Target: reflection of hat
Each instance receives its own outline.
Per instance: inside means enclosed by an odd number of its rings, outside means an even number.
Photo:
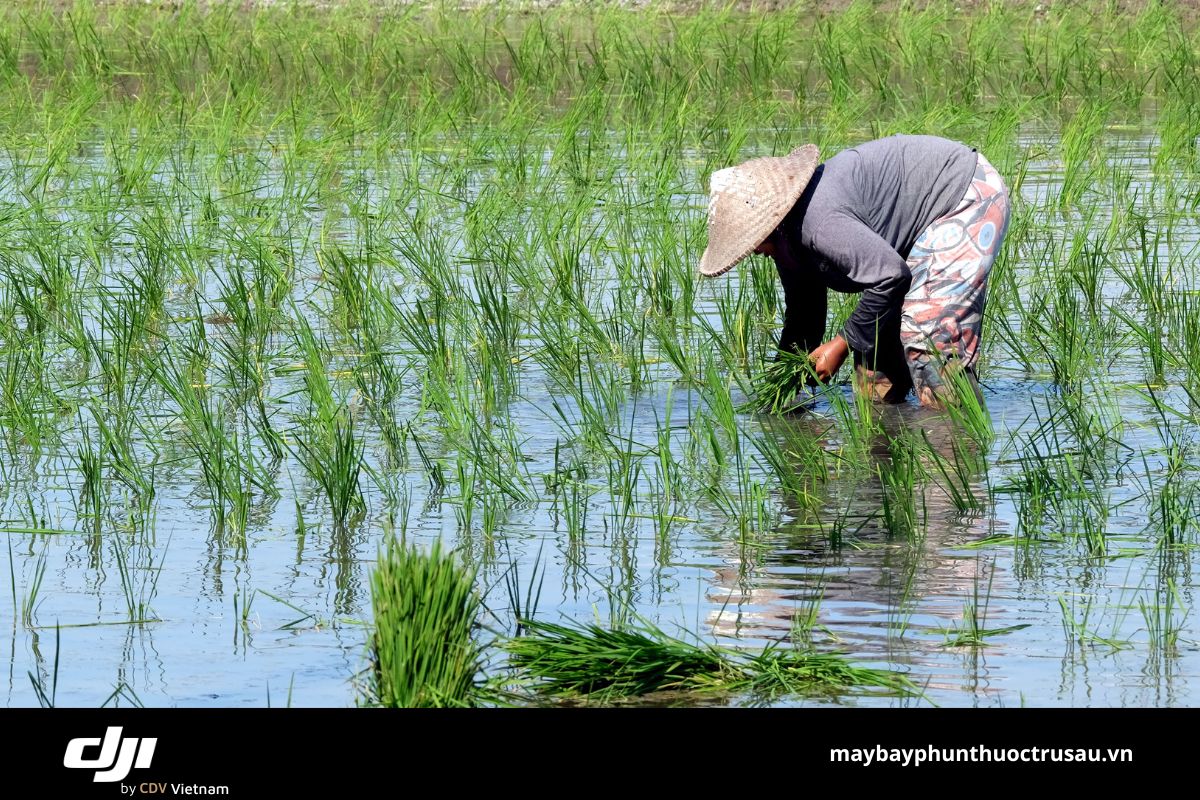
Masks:
[[[710,180],[710,197],[708,213],[708,244],[699,264],[699,273],[711,277],[723,274],[748,255],[776,228],[800,197],[819,164],[819,151],[815,144],[808,144],[783,157],[761,157],[712,173]]]

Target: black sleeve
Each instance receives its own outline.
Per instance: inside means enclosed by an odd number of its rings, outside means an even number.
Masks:
[[[875,232],[860,221],[847,215],[837,214],[827,219],[818,230],[817,245],[821,253],[845,273],[847,278],[863,287],[861,298],[841,332],[852,350],[860,354],[866,363],[873,362],[879,332],[893,329],[912,281],[911,273],[904,258]]]
[[[874,363],[876,350],[882,333],[893,328],[900,313],[904,298],[911,283],[911,276],[906,267],[903,272],[888,276],[863,292],[857,305],[841,332],[852,350],[860,354],[864,363]]]
[[[779,345],[780,350],[791,350],[798,353],[808,353],[821,344],[825,330],[827,310],[827,289],[815,281],[806,281],[792,268],[783,267],[775,263],[784,289],[785,304],[784,323]]]

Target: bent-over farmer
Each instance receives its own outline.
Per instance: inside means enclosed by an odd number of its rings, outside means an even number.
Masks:
[[[879,401],[901,402],[912,388],[923,405],[938,406],[953,396],[948,380],[952,370],[961,370],[977,393],[976,370],[988,275],[1003,240],[1009,219],[1008,192],[999,174],[983,156],[964,144],[932,136],[896,135],[846,149],[821,164],[816,145],[808,144],[783,157],[759,158],[712,173],[708,214],[709,240],[698,270],[709,278],[724,273],[752,252],[772,257],[784,288],[786,308],[779,348],[809,354],[818,379],[828,381],[853,351],[857,386]],[[827,289],[863,295],[844,327],[825,343]]]

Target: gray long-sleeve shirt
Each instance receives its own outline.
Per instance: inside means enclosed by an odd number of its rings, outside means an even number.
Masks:
[[[779,268],[787,305],[780,347],[810,350],[820,343],[825,328],[826,288],[845,293],[862,292],[863,296],[841,332],[850,347],[868,362],[872,361],[878,333],[895,324],[912,277],[905,261],[916,239],[931,222],[953,211],[963,198],[976,169],[977,151],[962,144],[933,136],[895,135],[842,151],[821,164],[782,226],[795,261]]]

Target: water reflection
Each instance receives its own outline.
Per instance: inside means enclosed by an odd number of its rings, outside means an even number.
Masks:
[[[899,641],[917,642],[917,650],[940,646],[963,622],[965,603],[976,597],[987,606],[985,624],[1001,625],[1006,612],[998,598],[1012,591],[1008,575],[964,546],[996,533],[997,523],[986,507],[989,496],[985,463],[979,446],[950,417],[911,405],[877,408],[877,427],[859,453],[865,461],[813,487],[805,496],[786,499],[792,518],[750,547],[727,543],[717,546],[726,563],[715,570],[707,596],[714,605],[707,621],[718,636],[754,640],[796,636],[854,643],[853,650],[902,658],[913,647],[895,647]],[[767,427],[787,453],[798,435],[830,448],[828,421],[801,416]],[[915,522],[911,531],[889,530],[888,522],[906,502]],[[911,472],[911,495],[897,495],[909,485],[904,478],[893,484],[887,476],[897,470]],[[797,471],[809,470],[809,463],[794,461]],[[911,628],[920,631],[917,637],[906,636]]]

